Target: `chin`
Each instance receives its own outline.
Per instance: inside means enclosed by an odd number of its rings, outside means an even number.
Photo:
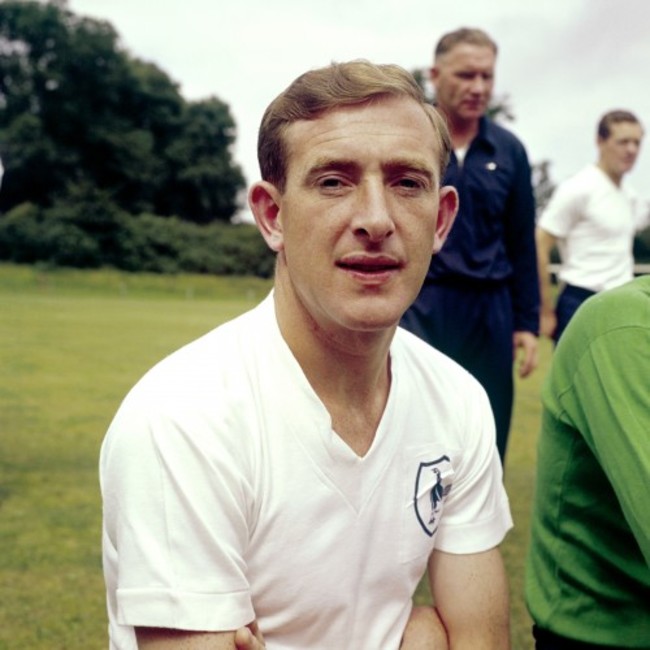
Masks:
[[[385,309],[376,313],[362,314],[352,326],[352,329],[365,332],[379,332],[388,330],[397,326],[401,319],[403,312],[388,314]]]
[[[359,307],[361,308],[348,310],[344,313],[340,313],[337,321],[345,328],[351,331],[368,332],[385,330],[395,325],[399,320],[391,310],[368,307]]]
[[[403,299],[404,289],[400,295],[393,293],[389,296],[367,295],[355,303],[350,305],[346,312],[341,321],[352,330],[370,332],[377,332],[390,329],[398,325],[404,313],[415,299],[417,294],[409,295],[410,303]]]

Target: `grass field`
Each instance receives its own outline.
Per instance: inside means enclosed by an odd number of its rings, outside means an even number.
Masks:
[[[0,650],[99,650],[107,647],[103,583],[101,572],[100,537],[101,510],[97,478],[97,456],[106,427],[127,390],[154,362],[176,348],[258,302],[270,288],[270,283],[259,279],[180,276],[129,275],[116,272],[51,271],[0,264]],[[529,623],[522,600],[523,563],[534,472],[534,453],[539,417],[539,385],[547,369],[550,349],[544,346],[541,368],[532,379],[519,383],[506,476],[516,526],[503,546],[512,587],[513,643],[515,650],[530,650]],[[417,599],[427,599],[426,590],[419,591]]]

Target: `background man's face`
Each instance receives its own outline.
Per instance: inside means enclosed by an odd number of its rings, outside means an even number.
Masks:
[[[495,53],[489,46],[479,46],[468,44],[459,44],[445,54],[439,57],[430,75],[436,91],[436,103],[453,119],[467,121],[477,120],[486,112],[492,93],[494,83]]]
[[[643,130],[640,124],[633,122],[619,122],[611,125],[609,138],[605,139],[599,139],[598,144],[600,152],[600,164],[610,175],[621,176],[630,171],[634,165],[638,156],[643,136]]]

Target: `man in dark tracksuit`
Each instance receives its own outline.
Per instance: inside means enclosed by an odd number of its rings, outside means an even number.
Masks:
[[[441,252],[433,257],[429,272],[419,296],[402,320],[402,325],[457,361],[477,378],[486,389],[495,415],[499,453],[504,460],[513,403],[513,359],[520,348],[519,371],[521,377],[529,375],[537,364],[537,334],[539,326],[539,290],[534,236],[535,210],[530,167],[525,149],[514,135],[484,116],[492,92],[497,46],[482,30],[460,29],[443,37],[437,45],[431,76],[436,92],[436,105],[447,118],[455,151],[443,181],[444,185],[453,185],[459,192],[460,210],[452,231]]]

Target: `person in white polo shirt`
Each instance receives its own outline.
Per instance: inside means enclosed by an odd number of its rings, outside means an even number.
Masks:
[[[101,449],[100,474],[103,503],[103,553],[112,650],[231,650],[235,648],[279,650],[401,650],[458,648],[509,649],[507,580],[498,547],[512,523],[496,446],[494,421],[484,389],[467,371],[397,324],[422,285],[431,257],[442,247],[457,212],[456,189],[439,186],[451,147],[446,126],[410,74],[396,66],[356,61],[305,72],[271,103],[262,120],[257,150],[263,179],[249,190],[249,202],[262,236],[277,255],[274,290],[260,305],[182,348],[151,369],[130,392],[118,410]],[[413,608],[412,597],[426,570],[436,607]]]
[[[612,110],[603,115],[597,127],[598,162],[587,166],[558,186],[537,224],[536,237],[542,304],[540,319],[540,333],[557,341],[571,318],[582,302],[595,293],[624,284],[633,278],[633,242],[635,233],[650,222],[648,204],[623,185],[623,178],[633,167],[638,157],[644,132],[638,118],[631,112],[624,110]],[[558,277],[561,285],[556,306],[553,304],[549,266],[551,252],[557,244],[561,261]]]

